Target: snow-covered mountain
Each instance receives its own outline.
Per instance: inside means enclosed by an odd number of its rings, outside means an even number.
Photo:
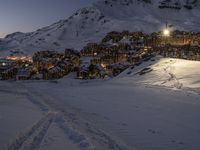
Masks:
[[[168,22],[174,25],[174,28],[181,30],[199,31],[200,17],[200,5],[198,0],[130,0],[100,0],[94,3],[91,7],[84,8],[77,11],[72,16],[65,20],[61,20],[51,25],[38,30],[34,32],[26,33],[17,32],[6,36],[5,38],[0,40],[0,48],[2,51],[0,55],[7,55],[11,52],[16,53],[32,54],[36,51],[41,50],[51,49],[58,50],[63,50],[66,48],[70,48],[81,49],[86,43],[91,42],[97,42],[101,40],[105,35],[107,33],[111,31],[120,31],[124,30],[135,31],[140,31],[151,32],[161,30],[167,21]]]

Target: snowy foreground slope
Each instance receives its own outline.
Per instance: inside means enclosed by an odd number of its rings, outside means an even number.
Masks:
[[[9,55],[10,53],[28,55],[32,54],[36,51],[49,49],[58,50],[58,51],[63,50],[66,48],[74,48],[79,50],[89,42],[99,42],[108,32],[113,31],[121,31],[125,30],[134,31],[143,31],[149,33],[162,30],[166,23],[172,24],[174,29],[190,31],[199,31],[200,18],[199,20],[200,12],[200,7],[199,0],[192,2],[193,9],[186,9],[184,6],[186,2],[185,0],[171,0],[169,5],[174,7],[174,3],[178,3],[178,6],[182,9],[164,8],[159,8],[160,2],[163,2],[165,0],[99,0],[90,7],[83,8],[75,12],[73,15],[66,19],[61,20],[51,25],[37,30],[37,31],[26,33],[17,32],[6,36],[5,38],[0,40],[0,47],[1,51],[0,56]]]
[[[24,150],[31,150],[35,149],[44,150],[53,150],[57,149],[62,150],[68,149],[73,150],[86,150],[90,149],[107,150],[196,150],[200,149],[200,145],[199,141],[200,137],[200,87],[199,78],[200,74],[199,70],[200,62],[164,58],[155,58],[155,61],[147,62],[133,69],[129,68],[117,78],[109,80],[79,81],[72,78],[73,74],[56,82],[35,81],[19,82],[1,82],[0,95],[1,96],[0,103],[0,134],[0,147],[9,143],[7,149]],[[26,111],[26,118],[20,119]],[[144,69],[148,67],[152,69]],[[16,110],[21,107],[21,110]],[[11,94],[8,95],[9,90]]]
[[[130,77],[132,81],[132,82],[136,82],[149,85],[155,85],[168,87],[180,89],[185,89],[190,88],[190,90],[200,89],[200,72],[199,70],[200,66],[200,62],[198,61],[192,61],[180,59],[174,59],[164,58],[160,59],[160,57],[155,57],[154,61],[150,61],[143,64],[139,67],[137,67],[133,69],[130,68],[125,71],[121,74],[118,76],[121,77],[125,80],[127,79],[130,83]]]

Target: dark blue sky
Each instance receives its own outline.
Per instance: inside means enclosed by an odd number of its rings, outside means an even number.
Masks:
[[[96,0],[0,0],[0,37],[2,37],[9,33],[15,32],[18,31],[26,32],[33,31],[37,29],[51,24],[61,19],[67,18],[69,16],[75,11],[78,9],[83,7],[92,5],[92,3]]]

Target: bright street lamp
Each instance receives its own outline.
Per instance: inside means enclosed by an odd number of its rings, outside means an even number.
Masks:
[[[170,36],[170,32],[169,29],[164,29],[163,31],[163,35],[166,36]]]

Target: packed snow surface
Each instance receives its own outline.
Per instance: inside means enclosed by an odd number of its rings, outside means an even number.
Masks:
[[[159,59],[161,58],[157,57],[151,61],[145,63],[140,66],[133,69],[131,69],[131,67],[118,76],[120,77],[124,77],[123,79],[144,84],[152,85],[156,85],[169,87],[176,88],[185,88],[196,89],[200,88],[200,72],[198,68],[200,67],[200,62],[198,61],[192,61],[180,59],[173,59],[165,58]]]
[[[73,79],[73,74],[57,81],[37,81],[11,82],[1,82],[0,95],[1,96],[0,103],[0,146],[6,149],[25,150],[40,149],[38,150],[55,149],[57,144],[61,150],[67,147],[69,150],[91,150],[95,149],[102,150],[196,150],[200,149],[200,99],[199,62],[176,59],[162,58],[157,57],[153,60],[142,64],[139,66],[129,68],[117,77],[109,80],[101,80],[81,81]]]

